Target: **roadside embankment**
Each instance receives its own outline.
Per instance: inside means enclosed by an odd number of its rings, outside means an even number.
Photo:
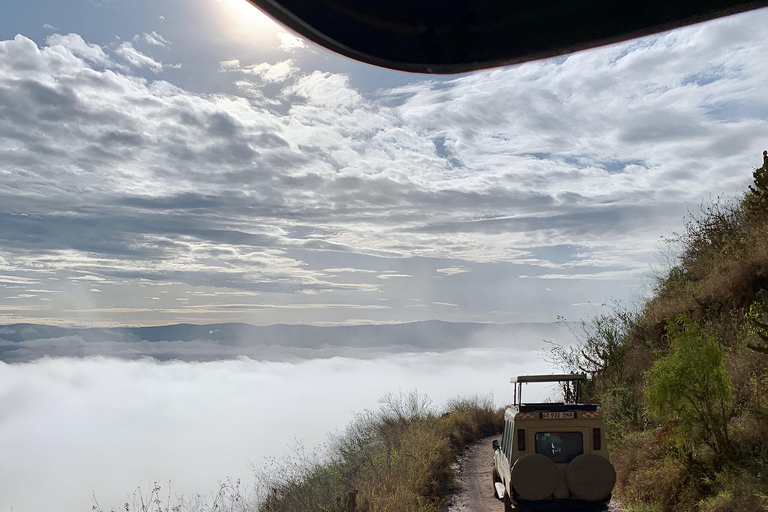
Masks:
[[[331,439],[323,457],[312,456],[284,465],[277,464],[258,473],[261,485],[265,490],[258,512],[294,512],[298,510],[321,510],[337,512],[374,512],[379,511],[418,512],[439,511],[446,496],[456,487],[453,465],[458,454],[470,443],[500,431],[503,412],[495,409],[491,400],[476,397],[451,400],[442,411],[435,412],[425,398],[414,393],[406,395],[390,395],[383,397],[379,411],[367,411],[356,418],[343,433]]]

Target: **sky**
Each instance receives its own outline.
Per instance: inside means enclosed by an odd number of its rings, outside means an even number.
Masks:
[[[661,238],[681,229],[686,211],[712,196],[732,197],[744,189],[768,142],[768,62],[768,12],[761,10],[561,58],[455,76],[412,75],[357,63],[302,40],[241,0],[172,1],[168,0],[37,0],[5,6],[0,32],[0,323],[30,322],[66,325],[145,325],[222,322],[336,324],[384,323],[433,319],[482,322],[543,322],[584,317],[586,307],[642,293],[643,276],[657,262]]]

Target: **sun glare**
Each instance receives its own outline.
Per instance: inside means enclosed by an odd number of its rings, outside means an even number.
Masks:
[[[223,25],[224,29],[221,33],[227,34],[230,38],[249,43],[277,45],[279,41],[276,34],[286,31],[269,17],[246,0],[215,0],[214,4],[218,13],[217,21]]]

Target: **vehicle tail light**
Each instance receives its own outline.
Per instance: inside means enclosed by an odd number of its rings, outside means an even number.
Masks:
[[[522,451],[525,450],[525,430],[523,429],[518,429],[517,432],[517,438],[518,450]]]
[[[593,431],[593,450],[601,450],[601,429],[599,428],[594,428]]]

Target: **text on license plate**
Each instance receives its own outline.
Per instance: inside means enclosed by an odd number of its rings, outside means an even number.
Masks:
[[[541,419],[573,419],[575,416],[574,412],[542,412]]]

